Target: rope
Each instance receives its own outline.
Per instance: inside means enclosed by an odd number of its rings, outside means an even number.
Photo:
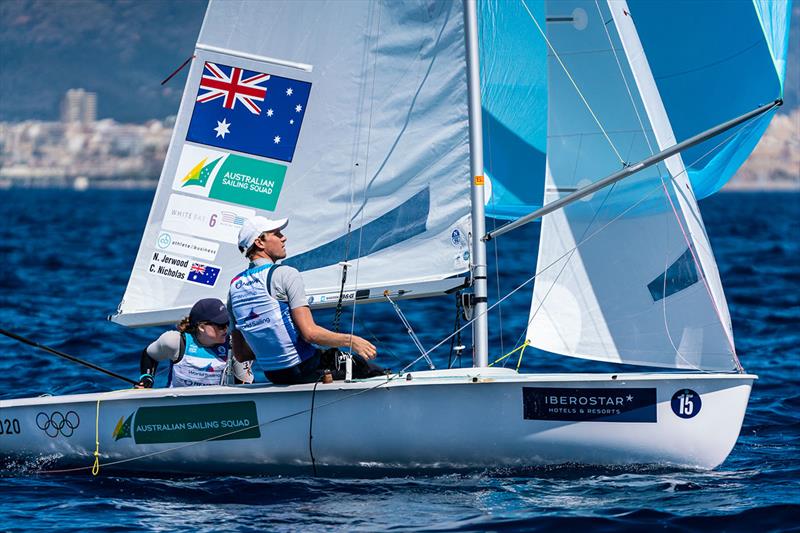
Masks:
[[[359,220],[359,233],[355,271],[355,276],[354,291],[358,286],[358,280],[360,269],[360,263],[363,239],[363,234],[365,210],[364,208],[367,201],[367,192],[369,188],[368,176],[369,170],[369,160],[371,141],[371,134],[373,122],[375,83],[377,67],[377,54],[374,54],[373,67],[372,65],[373,75],[370,97],[370,107],[367,134],[363,184],[363,202],[358,212],[349,220],[348,224],[352,224],[352,220],[356,215],[360,215]],[[376,3],[377,15],[375,47],[377,50],[379,41],[381,16],[381,7],[380,3]],[[352,339],[355,329],[356,306],[354,299],[351,321],[351,342],[348,348],[350,353],[352,353]],[[348,354],[348,369],[351,369],[351,356]],[[348,380],[351,377],[348,372]]]
[[[93,454],[94,456],[94,462],[92,466],[91,472],[93,476],[97,476],[100,470],[99,455],[99,424],[100,402],[100,398],[97,399],[96,406],[95,433],[95,450]]]
[[[411,325],[397,304],[390,298],[388,289],[384,291],[384,296],[391,304],[405,327],[407,332],[418,349],[426,360],[431,370],[436,368],[428,355],[414,331]]]
[[[443,339],[427,351],[425,355],[429,354],[446,342],[459,332],[471,325],[475,321],[534,280],[538,276],[552,267],[579,247],[591,239],[611,224],[615,222],[634,209],[650,196],[661,188],[660,182],[658,185],[636,202],[623,211],[618,215],[589,235],[580,241],[573,247],[557,258],[548,265],[520,284],[506,295],[490,306],[488,306],[485,312],[475,316],[467,322],[456,332],[454,332]],[[420,356],[402,370],[404,371],[424,357]]]
[[[349,251],[350,224],[348,224],[348,236],[344,261],[340,263],[342,267],[342,276],[339,295],[332,324],[333,331],[338,333],[339,329],[339,321],[341,316],[343,305],[343,298],[346,280],[347,278],[347,269],[349,265],[347,262]]]
[[[320,380],[317,380],[314,384],[312,391],[311,400],[310,416],[309,425],[309,452],[312,464],[313,476],[317,478],[317,472],[313,450],[312,442],[313,438],[313,419],[314,409],[316,390]]]
[[[538,272],[532,277],[512,292],[514,292],[551,267],[567,255],[572,253],[585,242],[633,209],[657,191],[663,187],[661,182],[639,200],[637,202],[600,228],[587,238],[580,241],[575,246],[542,270]],[[687,168],[701,161],[733,138],[738,133],[734,132],[729,135],[709,150],[684,167],[683,171],[675,176],[670,176],[668,180],[673,181],[679,176],[687,172]],[[516,342],[519,343],[533,320],[532,316]],[[696,370],[701,371],[703,370],[693,365],[683,357],[677,350],[676,354],[690,366]],[[734,352],[733,357],[737,368],[741,368],[738,358]],[[674,348],[674,346],[670,335],[669,339]],[[663,183],[663,177],[659,176],[659,177]],[[667,328],[668,337],[669,332]]]
[[[216,440],[220,440],[235,434],[246,431],[252,431],[254,427],[262,428],[268,425],[311,412],[311,408],[301,410],[273,419],[264,422],[255,426],[250,426],[207,438],[199,441],[187,443],[166,449],[148,453],[134,457],[103,463],[99,466],[107,467],[114,466],[138,460],[156,456],[183,449],[200,444]],[[326,407],[377,389],[400,377],[400,373],[386,378],[386,381],[382,381],[374,386],[355,392],[313,408],[316,410]],[[80,467],[65,469],[39,470],[34,472],[38,474],[51,474],[77,472],[85,470],[90,467]]]
[[[161,82],[161,85],[165,85],[168,82],[176,75],[192,60],[197,56],[193,55],[192,55],[184,61],[184,63],[170,74],[168,77]]]
[[[530,345],[530,343],[527,339],[522,345],[514,349],[496,360],[487,366],[491,367],[503,360],[509,357],[515,353],[519,351],[520,355],[517,366],[517,372],[521,364],[523,354],[526,347]]]
[[[456,304],[455,321],[453,330],[457,332],[460,324],[462,309],[461,301],[462,295],[462,291],[455,292]],[[450,350],[448,360],[448,369],[452,368],[453,364],[453,353],[456,346],[461,347],[461,342],[460,333],[451,339]],[[459,348],[458,354],[459,368],[461,365],[461,358],[462,350]]]

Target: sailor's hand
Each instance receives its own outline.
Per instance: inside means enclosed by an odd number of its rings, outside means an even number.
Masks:
[[[148,374],[142,374],[138,383],[133,387],[136,389],[152,388],[154,384],[154,380],[152,375]]]
[[[367,340],[353,334],[351,338],[352,350],[358,354],[368,359],[375,359],[377,354],[377,350],[375,346]]]

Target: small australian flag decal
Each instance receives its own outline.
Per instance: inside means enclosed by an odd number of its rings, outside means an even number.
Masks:
[[[311,89],[311,83],[206,61],[187,134],[188,141],[288,162],[293,158]]]
[[[214,286],[220,272],[220,268],[215,267],[199,263],[192,263],[186,280],[193,282],[210,286]]]

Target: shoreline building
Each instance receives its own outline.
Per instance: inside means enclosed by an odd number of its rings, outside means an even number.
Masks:
[[[85,91],[84,89],[79,88],[77,89],[71,89],[66,92],[61,104],[61,121],[64,123],[73,123],[90,124],[95,122],[97,117],[97,93]]]

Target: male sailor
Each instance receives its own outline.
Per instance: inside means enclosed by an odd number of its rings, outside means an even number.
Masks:
[[[228,334],[228,311],[223,302],[215,298],[206,298],[195,303],[188,316],[182,319],[175,330],[165,332],[142,352],[140,363],[141,377],[135,388],[151,388],[154,383],[155,371],[160,361],[170,361],[170,369],[167,383],[167,387],[202,386],[223,384],[228,364],[235,365],[236,382],[252,382],[248,365],[237,364],[234,360],[230,360],[230,344]]]
[[[366,361],[375,358],[377,352],[373,344],[357,335],[333,332],[316,324],[308,304],[303,280],[298,270],[290,266],[276,264],[287,256],[285,245],[287,238],[282,232],[288,224],[288,219],[272,220],[258,215],[245,221],[240,231],[238,241],[240,250],[250,262],[248,269],[231,280],[228,304],[232,327],[232,343],[236,359],[244,363],[258,358],[268,380],[275,384],[313,383],[321,379],[326,368],[333,371],[337,356],[336,350],[325,351],[315,348],[314,344],[335,348],[348,346],[354,353],[354,376],[360,378],[383,373],[380,368]]]

